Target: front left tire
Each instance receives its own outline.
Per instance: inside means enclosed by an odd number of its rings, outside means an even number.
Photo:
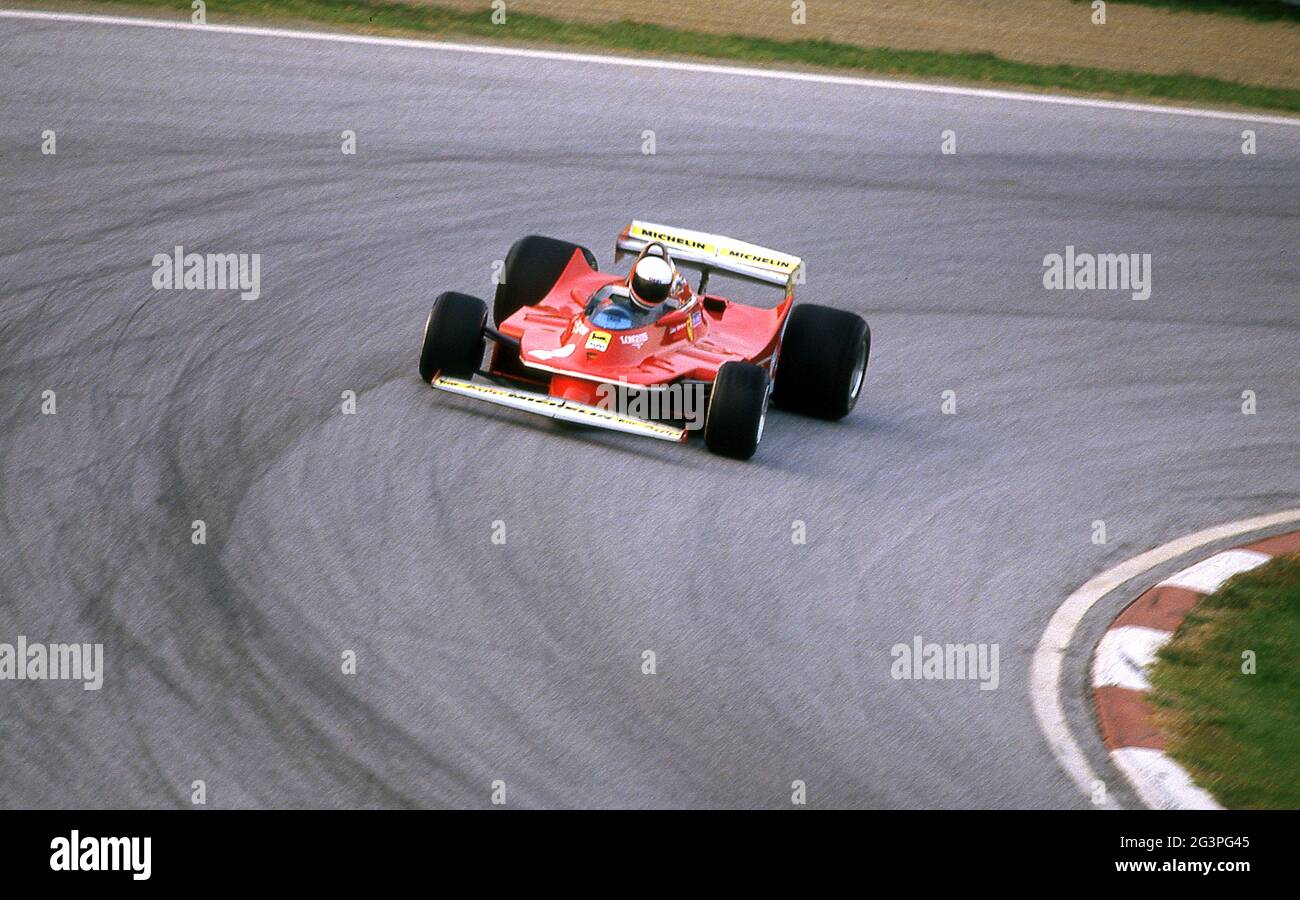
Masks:
[[[734,361],[724,363],[719,367],[708,404],[704,428],[704,442],[712,453],[743,460],[750,459],[755,453],[763,433],[770,390],[770,382],[766,369],[749,362]]]

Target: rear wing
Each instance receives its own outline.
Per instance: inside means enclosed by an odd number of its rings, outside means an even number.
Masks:
[[[723,236],[633,220],[623,231],[616,241],[615,262],[628,253],[640,253],[650,242],[660,242],[667,248],[676,263],[703,271],[700,292],[705,290],[708,273],[714,270],[725,272],[750,280],[785,287],[787,295],[792,293],[794,284],[802,282],[802,260],[798,257]]]

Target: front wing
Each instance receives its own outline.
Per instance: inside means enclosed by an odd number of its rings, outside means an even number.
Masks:
[[[593,406],[520,389],[483,384],[439,374],[430,381],[433,388],[558,420],[685,444],[688,430],[652,421],[624,415]]]

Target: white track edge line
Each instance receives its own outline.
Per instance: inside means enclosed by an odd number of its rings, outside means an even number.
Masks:
[[[1300,507],[1239,520],[1199,531],[1173,540],[1122,562],[1098,574],[1077,589],[1055,610],[1042,635],[1031,660],[1029,688],[1034,715],[1055,759],[1083,794],[1091,798],[1098,778],[1073,735],[1066,718],[1062,702],[1060,681],[1064,657],[1084,616],[1103,597],[1130,580],[1163,563],[1211,543],[1272,527],[1300,521]],[[1107,791],[1103,808],[1120,808]]]
[[[1078,97],[999,90],[784,70],[658,59],[638,59],[630,57],[503,46],[235,25],[197,25],[180,21],[104,15],[17,10],[0,10],[0,18],[73,23],[114,25],[398,47],[693,72],[939,94],[1225,120],[1300,127],[1300,118]]]
[[[1113,765],[1125,776],[1147,808],[1177,810],[1224,810],[1223,806],[1205,789],[1195,784],[1190,774],[1171,757],[1163,751],[1137,747],[1123,747],[1110,752]]]

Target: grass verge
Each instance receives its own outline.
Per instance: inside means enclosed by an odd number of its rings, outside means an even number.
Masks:
[[[786,41],[739,35],[719,35],[636,22],[582,23],[510,11],[504,25],[493,25],[489,8],[468,12],[436,6],[320,0],[223,0],[209,9],[209,22],[215,24],[227,16],[246,16],[261,19],[311,21],[349,28],[441,36],[461,36],[626,51],[656,56],[679,56],[824,68],[962,82],[1218,105],[1300,112],[1300,90],[1251,85],[1190,74],[1149,74],[1064,64],[1046,65],[1013,61],[988,53],[923,51],[865,47],[825,40]],[[191,12],[189,0],[143,3],[139,0],[104,0],[108,3],[171,9],[187,19]]]
[[[1157,720],[1169,739],[1169,752],[1229,808],[1300,808],[1300,556],[1281,557],[1230,580],[1216,593],[1201,600],[1160,653],[1150,674]],[[1246,650],[1254,654],[1256,674],[1244,674]]]

